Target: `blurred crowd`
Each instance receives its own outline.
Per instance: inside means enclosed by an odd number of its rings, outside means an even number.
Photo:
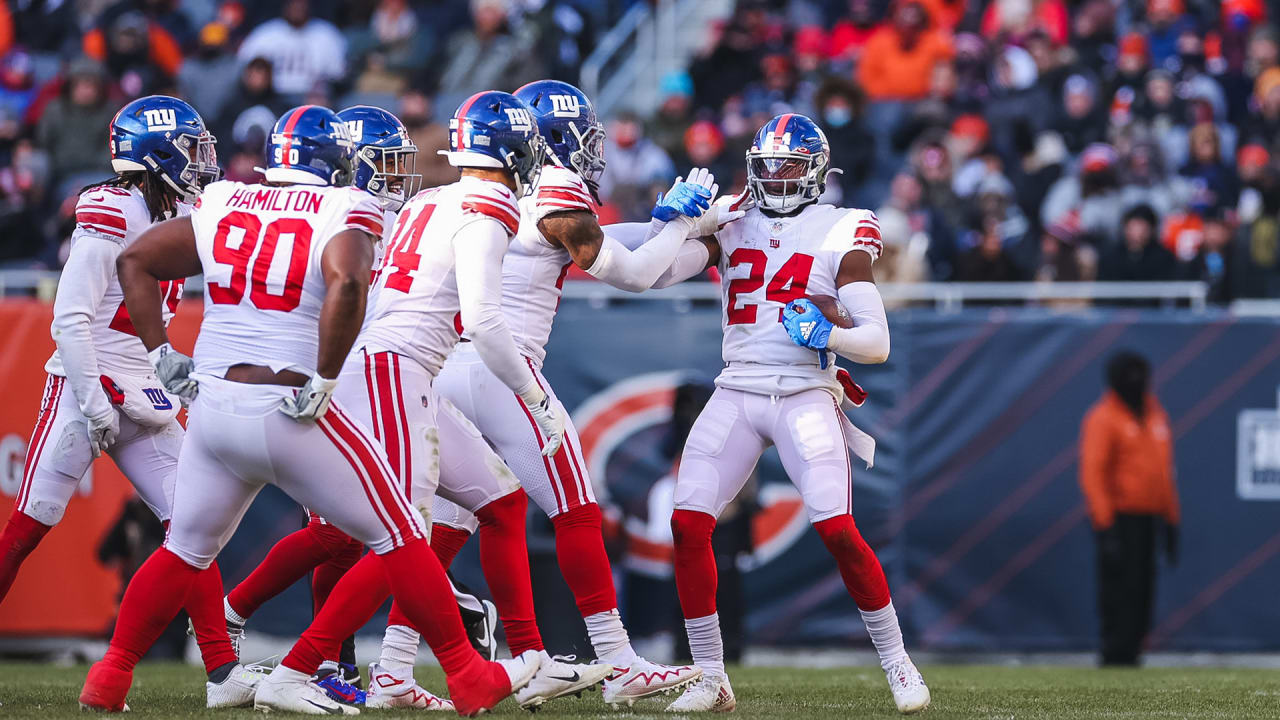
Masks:
[[[828,133],[834,166],[825,201],[877,210],[889,248],[877,271],[884,281],[1204,280],[1214,301],[1278,294],[1280,278],[1280,0],[738,0],[731,16],[710,32],[688,69],[659,79],[660,107],[649,117],[623,110],[607,118],[606,221],[645,218],[656,192],[690,165],[710,166],[727,189],[741,189],[745,180],[744,153],[756,128],[773,115],[793,111],[811,115]],[[39,0],[10,0],[0,18],[0,262],[55,265],[76,189],[109,173],[104,128],[122,101],[159,91],[190,99],[219,138],[219,156],[230,178],[253,179],[266,131],[279,112],[302,100],[340,107],[360,101],[387,107],[402,116],[420,149],[419,167],[428,186],[455,177],[436,152],[448,139],[444,121],[458,102],[477,88],[511,89],[540,76],[573,81],[596,40],[635,0]]]

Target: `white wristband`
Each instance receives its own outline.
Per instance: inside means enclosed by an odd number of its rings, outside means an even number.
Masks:
[[[324,392],[332,393],[338,384],[338,378],[331,379],[325,378],[317,373],[313,374],[310,380],[310,385],[313,390]]]
[[[168,354],[174,351],[172,345],[166,342],[160,345],[148,352],[148,358],[153,368],[158,366],[159,362]]]

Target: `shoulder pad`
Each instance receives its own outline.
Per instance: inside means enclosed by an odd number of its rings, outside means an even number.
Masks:
[[[520,212],[517,200],[513,192],[504,186],[497,183],[485,183],[479,187],[473,185],[467,188],[462,200],[461,208],[464,213],[480,214],[500,221],[513,236],[519,230]]]
[[[348,194],[345,198],[350,204],[345,217],[345,229],[358,229],[373,235],[376,239],[381,239],[384,231],[385,214],[379,201],[375,196],[363,190],[351,188],[354,192]]]
[[[581,210],[589,212],[594,215],[598,214],[598,209],[588,187],[578,174],[562,167],[548,167],[544,169],[534,193],[535,207],[534,215],[538,219],[552,213],[570,210]]]
[[[79,196],[75,210],[76,229],[119,242],[123,242],[128,232],[130,220],[139,222],[139,212],[149,220],[149,214],[141,197],[126,189],[114,187],[98,187],[87,190]]]
[[[827,245],[833,249],[842,250],[860,249],[871,255],[873,261],[879,258],[883,249],[883,243],[878,219],[872,211],[864,209],[844,210],[827,235]]]

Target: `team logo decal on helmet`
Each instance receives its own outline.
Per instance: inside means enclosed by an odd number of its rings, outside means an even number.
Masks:
[[[451,165],[458,167],[477,167],[503,169],[515,176],[518,194],[527,194],[535,184],[545,161],[545,144],[529,107],[510,93],[495,91],[487,91],[475,94],[462,103],[450,121],[450,150],[440,152],[447,155]]]
[[[343,122],[356,149],[354,185],[378,197],[387,211],[398,211],[421,187],[422,176],[416,173],[416,160],[418,149],[409,138],[406,128],[394,114],[380,108],[364,105],[347,108],[337,113],[339,119]]]
[[[346,186],[351,184],[354,176],[355,147],[348,126],[330,109],[315,105],[304,105],[288,111],[278,119],[270,135],[267,148],[267,165],[263,173],[268,182],[296,183],[318,185]]]
[[[516,91],[515,96],[526,103],[532,111],[548,149],[548,161],[572,170],[584,179],[594,194],[606,165],[604,150],[605,131],[590,101],[581,90],[567,83],[554,80],[542,80],[527,84]]]
[[[829,145],[822,130],[809,117],[790,113],[777,116],[765,123],[755,135],[752,145],[746,154],[748,187],[757,204],[767,210],[786,213],[791,212],[808,203],[816,201],[825,189],[826,175],[831,171]]]
[[[115,172],[145,171],[155,174],[188,202],[193,202],[206,184],[221,177],[215,150],[216,139],[208,131],[200,115],[187,102],[168,96],[154,95],[137,99],[124,106],[112,120],[109,129],[112,167]]]

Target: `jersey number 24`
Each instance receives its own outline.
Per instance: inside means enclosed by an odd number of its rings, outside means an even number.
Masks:
[[[729,281],[726,308],[727,325],[754,324],[757,320],[758,303],[746,302],[739,308],[738,296],[753,293],[765,285],[765,275],[769,256],[762,250],[753,248],[738,248],[731,253],[728,260],[728,268],[749,265],[749,274],[745,277],[733,279]],[[783,306],[795,299],[805,296],[814,256],[796,252],[778,270],[765,288],[765,299]],[[782,307],[778,311],[778,322],[782,320]]]

